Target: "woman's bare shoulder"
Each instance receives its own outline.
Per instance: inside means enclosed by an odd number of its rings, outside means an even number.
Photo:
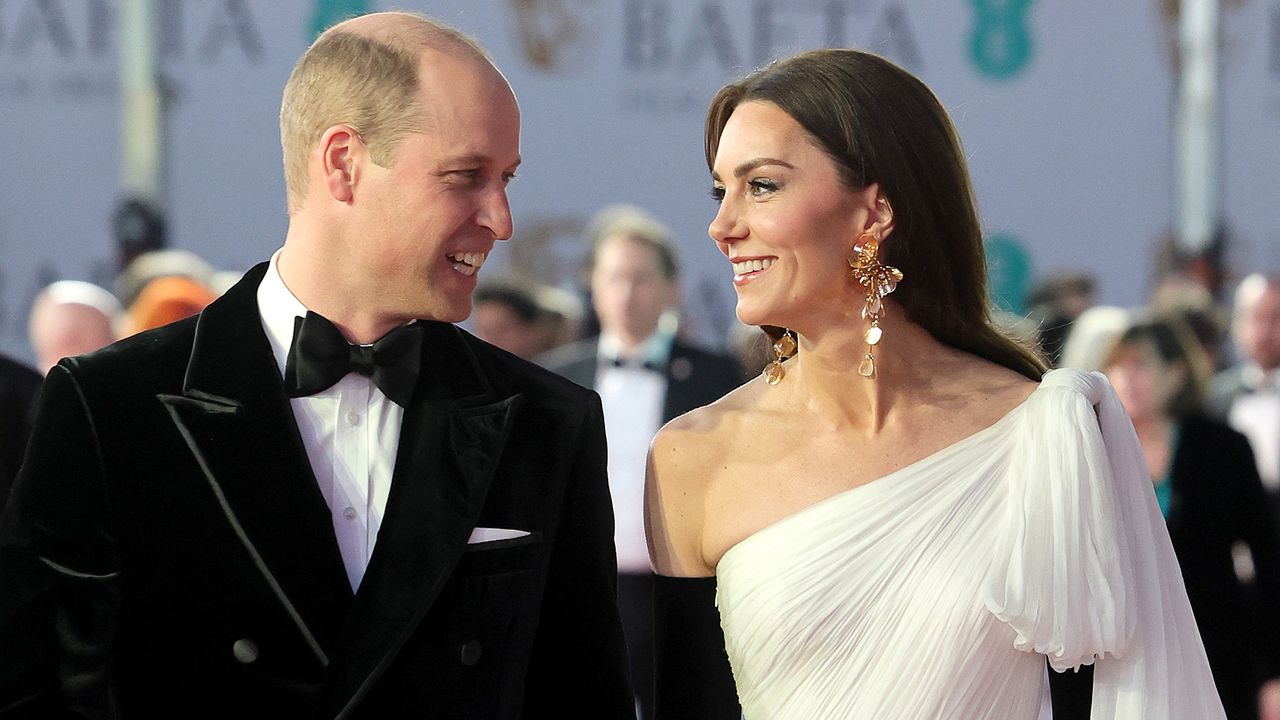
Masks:
[[[658,433],[651,444],[646,479],[646,517],[651,559],[659,574],[681,576],[700,576],[714,574],[701,553],[706,491],[717,479],[717,473],[734,444],[732,440],[745,415],[751,413],[752,393],[749,383],[713,403],[680,416],[667,423]]]
[[[934,376],[942,380],[936,385],[940,394],[951,399],[951,403],[958,407],[963,407],[975,416],[991,415],[998,417],[1022,402],[1038,387],[1038,382],[1017,371],[982,358],[965,353],[957,353],[955,361]]]
[[[665,485],[679,485],[682,494],[687,494],[694,485],[705,483],[711,477],[707,471],[730,447],[733,427],[745,408],[744,398],[739,395],[740,387],[710,405],[697,408],[670,421],[661,428],[650,445],[650,470],[657,470],[657,480]]]
[[[1019,372],[997,364],[984,361],[985,368],[977,374],[976,394],[981,400],[997,408],[1009,410],[1025,401],[1038,386],[1039,382],[1028,377]]]

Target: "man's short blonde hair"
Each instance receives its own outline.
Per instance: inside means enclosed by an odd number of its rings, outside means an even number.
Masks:
[[[412,13],[387,13],[371,31],[361,31],[358,18],[349,29],[343,22],[321,34],[296,64],[285,87],[280,112],[280,124],[288,207],[290,214],[300,207],[308,191],[308,154],[327,129],[340,123],[352,126],[369,149],[372,160],[380,166],[389,168],[398,143],[412,130],[421,128],[424,110],[419,89],[418,61],[422,52],[429,49],[470,53],[488,61],[488,56],[472,37],[428,17]]]

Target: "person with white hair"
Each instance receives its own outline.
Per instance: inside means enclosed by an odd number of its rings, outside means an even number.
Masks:
[[[1091,371],[1101,370],[1108,350],[1133,321],[1132,313],[1124,308],[1112,306],[1094,306],[1082,312],[1071,325],[1062,347],[1059,367]]]
[[[85,354],[107,346],[117,339],[115,325],[122,312],[121,304],[111,292],[91,283],[72,280],[63,280],[52,283],[40,292],[33,303],[28,325],[30,341],[36,357],[37,367],[44,375],[63,358]]]

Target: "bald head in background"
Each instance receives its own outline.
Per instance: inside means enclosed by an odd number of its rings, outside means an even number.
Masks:
[[[120,304],[113,294],[98,286],[80,281],[59,281],[50,285],[39,293],[33,303],[28,325],[30,341],[36,356],[37,369],[45,375],[62,357],[72,357],[100,349],[116,340],[115,324],[122,311]]]
[[[1270,372],[1280,368],[1280,275],[1252,274],[1241,281],[1234,296],[1232,332],[1242,359],[1254,363],[1263,371]]]

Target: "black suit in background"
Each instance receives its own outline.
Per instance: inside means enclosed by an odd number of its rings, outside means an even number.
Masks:
[[[714,579],[655,585],[655,574],[620,574],[617,599],[626,632],[633,682],[646,717],[737,720],[741,715],[716,608]],[[660,369],[668,383],[662,413],[663,422],[715,401],[745,381],[742,368],[733,358],[701,349],[674,338],[667,364]],[[558,349],[538,359],[542,365],[585,387],[594,388],[599,360],[599,337],[593,337]],[[679,636],[679,643],[667,642],[671,633]],[[662,671],[676,683],[655,676]],[[655,685],[665,694],[655,700]]]
[[[1205,407],[1207,414],[1216,419],[1226,422],[1234,403],[1240,396],[1255,392],[1245,379],[1244,365],[1238,365],[1218,373],[1211,382]],[[1272,490],[1264,486],[1274,522],[1280,527],[1280,491]]]
[[[392,486],[376,547],[358,593],[350,591],[326,506],[312,474],[271,348],[263,331],[255,298],[265,263],[198,316],[60,364],[49,376],[26,464],[0,528],[0,718],[58,718],[68,710],[90,718],[454,718],[631,717],[632,699],[614,593],[615,561],[599,398],[444,323],[426,323],[420,381],[404,416]],[[529,530],[527,537],[468,546],[475,526]]]
[[[1209,663],[1229,720],[1255,720],[1257,689],[1264,679],[1280,677],[1280,541],[1248,442],[1242,435],[1215,420],[1193,416],[1181,421],[1179,441],[1171,468],[1172,495],[1166,521]],[[1255,574],[1252,592],[1238,580],[1232,557],[1232,546],[1243,541],[1252,549]]]
[[[0,356],[0,511],[4,508],[13,481],[21,465],[33,421],[36,400],[42,379],[39,373],[6,357]]]
[[[661,369],[668,385],[663,407],[663,422],[715,401],[741,384],[745,379],[742,368],[730,357],[701,349],[677,338],[673,340],[668,362]],[[593,337],[561,347],[538,358],[539,364],[586,388],[595,389],[599,347],[599,337]]]

